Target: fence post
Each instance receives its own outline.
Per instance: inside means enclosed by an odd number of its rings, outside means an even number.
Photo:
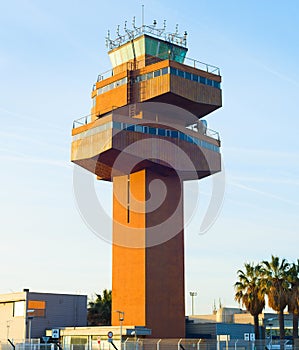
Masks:
[[[157,343],[157,350],[161,349],[160,348],[160,343],[162,339],[159,339]]]
[[[180,350],[180,346],[182,339],[182,337],[178,342],[178,350]]]
[[[127,338],[124,342],[123,344],[124,350],[126,350],[126,344],[129,338]]]
[[[197,341],[197,350],[200,350],[200,343],[202,339],[199,339],[198,343]]]

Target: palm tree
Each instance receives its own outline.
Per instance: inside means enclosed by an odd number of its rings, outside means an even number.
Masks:
[[[289,283],[287,279],[287,275],[290,267],[285,258],[280,261],[280,258],[272,255],[270,262],[266,261],[262,262],[264,281],[263,283],[266,289],[266,293],[268,297],[268,303],[270,307],[278,313],[279,318],[280,338],[282,341],[285,337],[284,320],[284,310],[288,304],[289,287]]]
[[[111,308],[112,294],[110,289],[109,291],[105,289],[102,296],[97,294],[96,293],[97,298],[94,300],[89,302],[88,307],[88,313],[87,317],[88,321],[88,325],[111,325]]]
[[[292,264],[288,272],[288,280],[290,284],[288,303],[288,310],[293,316],[293,337],[294,341],[298,336],[298,327],[299,305],[299,260],[298,258],[297,263]]]
[[[261,264],[254,265],[253,263],[244,263],[245,271],[240,270],[237,272],[239,281],[235,283],[235,300],[242,304],[249,312],[254,318],[255,336],[256,339],[260,339],[259,328],[259,319],[258,317],[262,312],[265,306],[265,289],[263,288],[261,272]]]

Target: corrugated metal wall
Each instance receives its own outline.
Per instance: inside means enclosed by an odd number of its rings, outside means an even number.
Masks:
[[[46,329],[50,329],[62,327],[70,327],[87,326],[87,296],[81,295],[53,294],[28,292],[28,300],[44,300],[46,303],[46,308],[45,317],[37,317],[32,319],[31,328],[32,338],[40,337],[46,334],[45,333]]]

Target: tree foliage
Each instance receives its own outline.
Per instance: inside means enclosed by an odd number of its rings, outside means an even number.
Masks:
[[[290,285],[289,287],[288,304],[288,311],[293,314],[293,337],[294,339],[298,338],[298,328],[299,306],[299,261],[297,258],[297,263],[293,263],[290,268],[288,274],[288,281]]]
[[[244,263],[245,271],[239,270],[238,273],[238,280],[235,284],[235,300],[241,304],[246,307],[247,311],[254,317],[255,333],[256,340],[260,338],[259,329],[259,322],[258,317],[262,312],[265,306],[265,289],[262,282],[262,270],[260,264],[255,265],[252,263]]]
[[[92,301],[89,302],[88,307],[88,314],[87,318],[88,320],[88,325],[93,325],[91,326],[100,325],[98,326],[105,325],[111,325],[111,311],[112,293],[110,289],[109,291],[105,288],[102,295],[96,294],[96,299]]]
[[[238,280],[235,284],[235,300],[242,304],[254,318],[256,338],[259,339],[258,324],[258,316],[265,307],[265,294],[268,299],[268,306],[278,313],[278,317],[280,330],[280,338],[284,339],[285,335],[284,324],[284,311],[288,306],[288,310],[293,316],[293,339],[298,338],[299,299],[299,259],[294,263],[288,263],[286,259],[281,259],[277,256],[272,255],[270,261],[266,261],[256,264],[244,264],[245,269],[237,272],[238,276]]]
[[[279,318],[280,335],[280,339],[285,339],[284,320],[284,310],[288,304],[289,298],[289,290],[288,273],[290,266],[286,259],[282,259],[280,262],[280,258],[276,256],[272,256],[270,261],[264,261],[262,262],[264,278],[264,285],[266,289],[266,293],[268,297],[268,304],[274,311],[278,312]]]

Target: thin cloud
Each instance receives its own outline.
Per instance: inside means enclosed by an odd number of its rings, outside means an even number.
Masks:
[[[232,177],[233,182],[234,180],[248,182],[260,183],[275,184],[288,185],[295,186],[299,186],[299,181],[298,179],[282,178],[278,178],[260,177],[254,177],[239,176],[235,177]]]
[[[53,143],[40,141],[32,137],[30,137],[14,133],[5,132],[1,132],[0,130],[0,136],[4,137],[8,137],[11,141],[11,139],[22,141],[26,141],[26,145],[32,144],[37,145],[48,147],[52,148],[51,149],[55,148],[61,151],[65,151],[66,149],[66,148],[58,146],[57,144]]]
[[[278,71],[273,69],[267,65],[264,64],[254,58],[251,58],[252,61],[257,65],[261,67],[265,70],[274,75],[282,80],[286,81],[296,86],[297,87],[299,87],[299,85],[297,81],[291,78],[287,75],[283,73],[279,72]]]
[[[59,167],[68,168],[72,166],[72,164],[68,161],[57,161],[49,159],[45,159],[30,157],[26,156],[8,155],[0,155],[0,160],[12,161],[28,163],[42,164],[58,166]]]
[[[299,203],[282,197],[275,195],[274,194],[259,190],[255,188],[243,185],[242,184],[231,181],[228,183],[234,186],[245,190],[251,192],[259,194],[265,196],[269,198],[275,199],[280,201],[283,202],[294,205],[299,205]]]
[[[7,109],[3,107],[0,107],[0,112],[3,113],[10,115],[14,117],[28,121],[34,122],[34,124],[41,124],[45,127],[49,127],[57,132],[63,133],[63,130],[61,129],[57,126],[58,124],[48,122],[48,118],[47,120],[26,115],[26,114],[15,112]]]
[[[245,155],[249,156],[247,155],[262,157],[273,157],[277,158],[278,157],[282,157],[283,159],[287,158],[291,158],[293,159],[297,157],[298,159],[299,157],[299,153],[297,152],[289,152],[275,151],[266,149],[240,148],[230,147],[226,147],[225,150],[227,152],[231,152],[235,154],[239,154],[243,156]]]

